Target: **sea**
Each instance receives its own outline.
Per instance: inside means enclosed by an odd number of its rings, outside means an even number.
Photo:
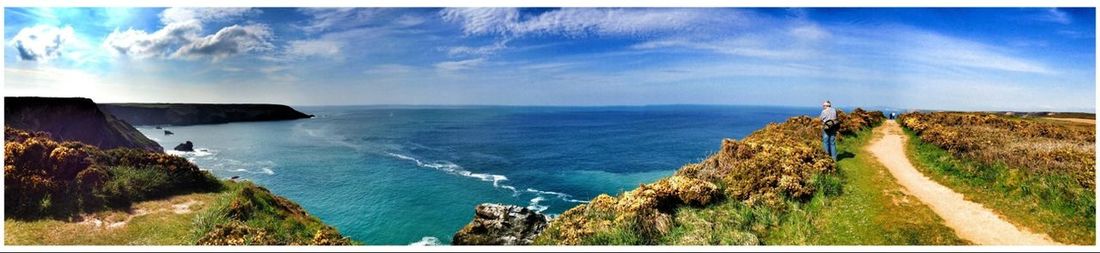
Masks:
[[[141,132],[175,154],[185,157],[221,178],[237,177],[252,181],[294,201],[347,236],[364,244],[401,245],[449,244],[454,233],[473,219],[475,206],[481,203],[498,203],[525,206],[553,216],[602,194],[614,195],[669,175],[685,164],[698,162],[718,150],[723,138],[741,138],[762,127],[798,115],[817,115],[820,109],[812,107],[666,105],[662,106],[570,107],[493,106],[294,106],[299,110],[316,116],[310,119],[183,126],[136,126]],[[185,141],[193,141],[196,152],[179,152],[170,149]],[[165,136],[164,129],[175,133]]]

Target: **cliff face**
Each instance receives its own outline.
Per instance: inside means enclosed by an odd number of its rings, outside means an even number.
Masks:
[[[259,121],[289,120],[313,117],[285,105],[269,104],[178,104],[156,103],[125,103],[123,104],[100,104],[101,108],[121,119],[134,125],[180,125],[213,124],[236,122]]]
[[[32,131],[41,131],[49,133],[54,139],[65,141],[77,141],[104,149],[124,147],[160,152],[164,149],[155,142],[147,138],[132,126],[101,110],[92,100],[85,98],[54,98],[32,97],[5,97],[5,126]]]

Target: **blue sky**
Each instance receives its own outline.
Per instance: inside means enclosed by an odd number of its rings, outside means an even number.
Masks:
[[[1046,110],[1095,111],[1095,14],[1092,8],[703,8],[672,9],[618,8],[523,9],[503,8],[356,8],[352,9],[240,8],[5,8],[5,95],[82,96],[101,102],[263,102],[301,105],[392,104],[566,105],[725,104],[817,106],[825,98],[841,106],[887,106],[901,108],[973,110]]]

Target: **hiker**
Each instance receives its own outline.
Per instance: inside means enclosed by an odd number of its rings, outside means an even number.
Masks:
[[[837,118],[837,114],[836,109],[831,107],[831,102],[826,100],[823,104],[823,109],[820,114],[819,118],[822,122],[824,126],[823,129],[823,145],[826,152],[835,160],[837,160],[836,143],[836,135],[839,129],[839,121]]]

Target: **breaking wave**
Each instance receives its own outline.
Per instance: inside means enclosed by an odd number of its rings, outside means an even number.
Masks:
[[[423,237],[420,241],[414,242],[409,244],[409,246],[436,246],[441,245],[441,241],[437,238],[436,237],[426,236],[427,237]]]

